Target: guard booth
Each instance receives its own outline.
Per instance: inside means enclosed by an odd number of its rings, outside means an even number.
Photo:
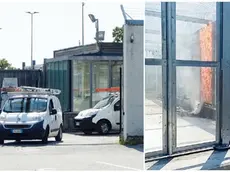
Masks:
[[[115,92],[120,91],[120,68],[123,62],[123,47],[122,43],[108,43],[102,42],[98,44],[93,44],[82,46],[73,47],[54,51],[54,58],[49,59],[45,59],[44,63],[45,79],[46,87],[59,89],[63,92],[59,96],[64,112],[73,112],[71,113],[66,113],[70,116],[66,121],[70,124],[66,124],[67,128],[73,129],[73,119],[78,113],[78,112],[86,109],[91,108],[99,101],[103,98],[107,96],[111,92]]]
[[[230,14],[230,4],[217,2],[188,2],[180,3],[164,2],[160,3],[148,2],[145,8],[145,75],[145,145],[146,159],[153,159],[158,157],[178,155],[214,147],[219,149],[224,147],[228,147],[230,138],[229,128],[230,120],[229,116],[230,78],[229,58],[230,48],[230,37],[229,33],[230,25],[228,21]]]

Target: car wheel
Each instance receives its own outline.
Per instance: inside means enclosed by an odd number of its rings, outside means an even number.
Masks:
[[[103,121],[99,121],[97,124],[98,132],[99,134],[103,134],[104,135],[109,133],[110,132],[111,126],[109,122],[105,120],[101,120]]]
[[[55,139],[57,142],[61,142],[62,141],[62,137],[63,133],[62,126],[60,126],[58,134],[55,138]]]
[[[45,144],[49,143],[48,142],[49,132],[49,127],[47,127],[44,135],[42,139],[42,143]]]

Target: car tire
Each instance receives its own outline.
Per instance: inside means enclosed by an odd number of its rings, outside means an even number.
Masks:
[[[1,139],[0,141],[0,145],[3,145],[4,144],[4,140]]]
[[[45,144],[49,143],[48,142],[49,132],[49,127],[47,127],[44,135],[42,139],[42,143]]]
[[[55,138],[55,139],[57,142],[61,142],[62,140],[63,135],[63,131],[62,126],[60,126],[58,134]]]
[[[98,133],[104,135],[109,133],[111,129],[111,125],[110,125],[109,121],[106,120],[102,120],[97,123],[97,127]]]

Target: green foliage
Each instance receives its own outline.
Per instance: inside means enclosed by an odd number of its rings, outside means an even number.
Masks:
[[[143,144],[143,137],[139,136],[135,136],[131,137],[129,136],[126,140],[126,142],[123,138],[123,137],[120,136],[119,140],[119,144],[124,145],[134,145]]]
[[[123,27],[115,27],[113,30],[112,35],[114,40],[112,41],[118,43],[122,43],[123,41]]]
[[[7,69],[10,70],[14,69],[16,68],[12,67],[12,65],[4,58],[2,59],[0,59],[0,69],[3,70]]]

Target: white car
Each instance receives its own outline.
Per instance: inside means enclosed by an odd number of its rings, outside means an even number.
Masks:
[[[101,134],[107,134],[112,130],[116,130],[117,132],[120,128],[120,98],[119,94],[113,94],[98,102],[93,108],[81,111],[74,119],[76,129],[77,128],[78,128],[86,134],[90,134],[94,131],[96,131]]]
[[[14,140],[18,141],[25,140],[40,139],[43,143],[47,143],[49,137],[55,137],[56,141],[62,141],[63,122],[62,113],[62,109],[59,100],[55,95],[38,92],[40,93],[19,93],[8,98],[3,107],[1,111],[0,118],[0,144],[4,144],[4,140]]]

